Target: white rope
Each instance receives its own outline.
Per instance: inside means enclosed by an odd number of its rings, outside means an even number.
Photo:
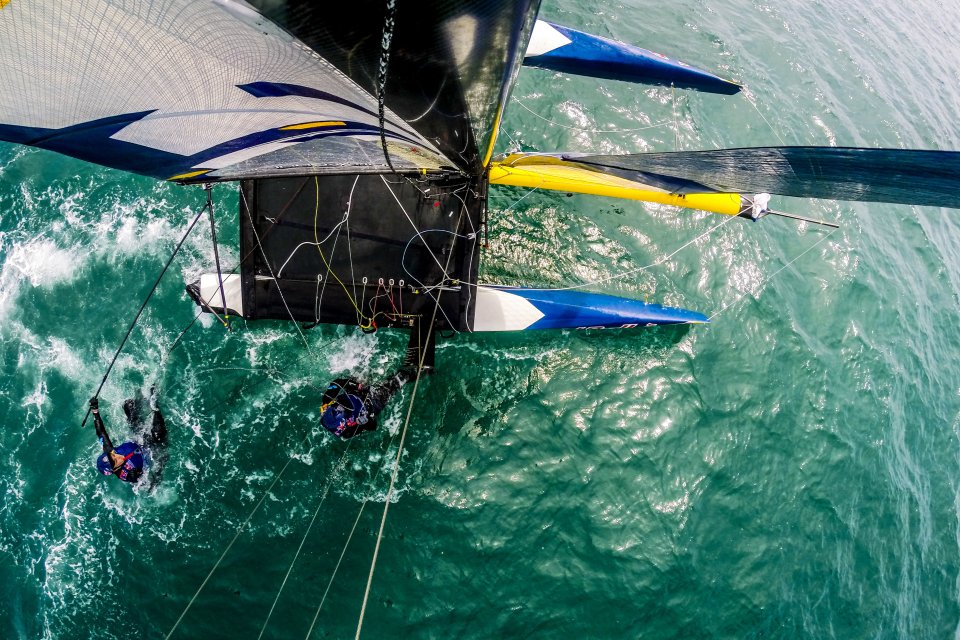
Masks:
[[[313,354],[312,350],[301,329],[299,324],[295,319],[290,308],[285,299],[279,281],[274,273],[264,250],[251,213],[244,194],[243,189],[239,190],[244,201],[244,208],[250,221],[251,229],[253,232],[265,264],[274,280],[278,292],[291,320],[296,328],[307,350]]]
[[[675,139],[675,151],[680,151],[682,150],[681,146],[680,133],[676,107],[676,95],[675,86],[671,83],[671,101]]]
[[[234,544],[242,531],[262,504],[264,500],[282,476],[294,459],[291,457],[257,504],[237,530],[234,536],[222,553],[186,606],[182,613],[166,636],[165,640],[170,638],[194,602],[222,561]],[[259,248],[265,263],[277,283],[278,292],[307,349],[307,352],[313,354],[305,337],[286,302],[263,248],[242,189],[240,193],[244,203],[243,207],[246,211]],[[309,438],[309,434],[304,438],[306,442]]]
[[[348,548],[368,500],[365,498],[362,503],[358,513],[336,565],[322,597],[310,626],[304,640],[309,640],[323,605],[328,595],[346,552]]]
[[[438,266],[442,271],[444,278],[448,277],[447,269],[439,260],[427,244],[415,222],[414,222],[389,184],[381,174],[381,178],[384,184],[400,208],[402,212],[415,231],[415,234],[421,238],[428,250],[428,252]]]
[[[776,276],[799,260],[808,253],[831,237],[839,229],[835,229],[823,237],[787,263],[761,282],[758,288],[758,293]],[[709,317],[709,320],[712,321],[718,316],[732,306],[740,301],[751,292],[743,292],[742,294]]]
[[[432,289],[442,286],[443,282],[450,279],[448,271],[450,260],[453,254],[453,243],[451,246],[450,252],[447,258],[447,266],[441,264],[413,220],[385,178],[381,174],[381,177],[386,187],[415,231],[415,236],[420,238],[429,254],[440,268],[442,273],[442,279],[439,285],[432,287],[426,287],[421,283],[425,293],[431,297],[435,302],[439,310],[455,333],[460,333],[456,328],[440,305],[438,296],[433,296]],[[456,229],[460,228],[464,211],[461,210]],[[404,269],[411,278],[419,282],[408,270]],[[407,246],[411,243],[409,240]]]
[[[325,590],[304,640],[309,640],[323,605],[327,597],[341,565],[358,524],[366,505],[369,501],[369,497],[365,497],[362,502],[356,518],[342,550],[336,565],[329,579]],[[379,467],[371,483],[375,487],[384,467]],[[398,434],[394,434],[389,441],[385,451],[389,452]]]
[[[517,200],[507,208],[500,212],[500,216],[501,215],[505,214],[513,209],[522,201],[526,198],[531,195],[535,192],[540,189],[540,185],[536,186],[538,187],[533,187]],[[546,180],[541,180],[541,185]]]
[[[424,362],[428,349],[421,349],[420,358],[418,363],[417,376],[411,393],[411,397],[401,436],[388,490],[385,500],[384,508],[374,550],[355,636],[355,640],[359,640],[381,542],[390,504],[399,470],[405,440],[422,374]],[[427,331],[427,339],[429,342],[430,334],[434,329],[434,324],[440,304],[438,296]],[[453,255],[453,241],[447,256],[447,267],[442,267],[445,274]],[[459,230],[463,212],[456,228]]]
[[[322,306],[322,300],[329,277],[332,270],[332,266],[340,235],[341,227],[345,222],[347,230],[347,239],[348,257],[350,262],[351,278],[353,278],[354,268],[350,246],[349,218],[352,210],[353,196],[360,175],[356,177],[348,197],[347,210],[342,221],[338,226],[333,248],[330,255],[330,259],[327,265],[327,272],[323,279],[323,283],[322,288],[318,286],[319,290],[315,307],[315,321],[319,322],[319,318]],[[356,282],[352,281],[354,289],[354,301],[356,298]]]
[[[321,499],[315,510],[308,526],[303,536],[281,584],[258,636],[258,640],[262,638],[274,611],[276,605],[292,571],[308,536],[316,520],[322,506],[337,475],[341,470],[352,443],[352,439],[349,440],[343,453],[332,471],[324,489]]]
[[[259,509],[263,503],[295,458],[291,456],[283,467],[280,472],[261,497],[253,509],[237,529],[235,534],[214,565],[210,570],[170,630],[165,636],[165,640],[169,640],[172,635],[190,608],[213,574],[219,566],[238,538],[246,525],[249,523],[253,516]],[[304,439],[305,443],[309,438],[309,433]]]
[[[746,100],[760,116],[783,146],[787,146],[787,144],[776,130],[759,109],[757,105],[752,98],[753,94],[748,88],[744,87],[744,96]]]
[[[711,235],[722,227],[731,222],[736,216],[730,215],[724,220],[698,236],[682,245],[671,253],[660,258],[654,262],[644,266],[638,267],[616,274],[603,278],[566,287],[552,288],[524,288],[524,291],[560,291],[575,290],[589,287],[611,281],[622,279],[654,267],[659,265],[667,261],[688,247]],[[472,283],[461,283],[473,287],[485,286]]]

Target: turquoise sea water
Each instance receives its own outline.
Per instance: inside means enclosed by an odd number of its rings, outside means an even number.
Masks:
[[[774,199],[777,208],[839,221],[838,233],[771,218],[759,223],[633,203],[502,189],[494,191],[490,247],[482,259],[487,282],[571,286],[660,261],[657,267],[592,288],[696,309],[715,317],[710,326],[665,330],[459,336],[438,345],[438,373],[420,385],[363,627],[363,637],[453,638],[960,638],[960,212],[927,208]],[[121,401],[158,378],[171,432],[171,459],[155,492],[135,491],[95,474],[93,428],[79,428],[85,407],[140,301],[202,199],[199,190],[171,187],[34,150],[0,144],[0,497],[0,638],[164,637],[233,536],[287,463],[292,461],[187,613],[173,637],[258,637],[314,512],[318,514],[263,634],[265,638],[304,638],[363,503],[364,508],[316,624],[313,637],[353,637],[409,390],[392,406],[384,429],[343,444],[318,432],[316,385],[346,370],[373,377],[396,367],[404,336],[323,326],[307,333],[309,352],[287,323],[236,323],[231,333],[209,320],[190,329],[168,360],[163,353],[196,312],[181,288],[213,263],[205,233],[194,234],[133,335],[102,395],[107,423],[122,434]],[[664,52],[746,84],[743,96],[717,97],[523,70],[503,127],[502,149],[620,152],[779,144],[824,144],[959,149],[960,8],[927,0],[597,2],[554,0],[544,4],[540,17]],[[236,263],[236,193],[227,185],[215,189],[226,263]],[[716,226],[707,237],[662,260]]]

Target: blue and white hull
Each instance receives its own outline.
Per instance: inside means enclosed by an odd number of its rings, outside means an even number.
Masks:
[[[535,25],[524,60],[524,66],[536,67],[578,75],[646,84],[673,86],[683,89],[692,89],[706,92],[730,95],[740,92],[740,85],[682,62],[649,50],[583,32],[544,21],[538,20]]]
[[[601,294],[572,290],[531,289],[500,286],[478,286],[476,292],[476,309],[473,326],[475,332],[571,328],[579,329],[602,328],[630,328],[669,324],[700,324],[710,322],[707,317],[698,312]]]

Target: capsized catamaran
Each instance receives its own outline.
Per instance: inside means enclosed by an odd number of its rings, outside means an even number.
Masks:
[[[650,201],[756,219],[769,213],[768,194],[960,207],[960,155],[955,152],[797,147],[635,154],[619,156],[561,153],[516,153],[494,159],[494,146],[513,83],[523,64],[587,76],[733,94],[739,85],[658,54],[536,19],[540,0],[430,0],[401,6],[393,0],[357,0],[348,6],[293,0],[62,0],[12,0],[0,9],[0,138],[180,184],[239,181],[241,262],[236,273],[206,275],[187,289],[203,309],[247,318],[358,325],[368,331],[388,327],[494,331],[570,327],[626,327],[707,322],[701,313],[572,289],[549,290],[479,284],[479,248],[488,216],[487,192],[491,183]]]

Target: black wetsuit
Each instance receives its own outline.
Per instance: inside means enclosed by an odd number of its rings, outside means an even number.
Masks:
[[[161,412],[157,409],[152,411],[151,428],[144,436],[144,441],[147,446],[166,445],[167,439],[167,431],[165,421]],[[145,404],[145,398],[138,399],[129,399],[124,402],[123,409],[129,424],[135,428],[140,425],[142,418],[143,405]]]

